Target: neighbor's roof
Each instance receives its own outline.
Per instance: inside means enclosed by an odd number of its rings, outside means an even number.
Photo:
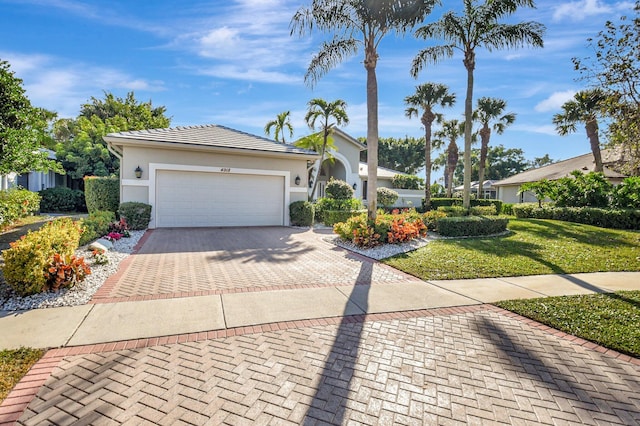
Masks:
[[[134,145],[138,143],[143,144],[147,142],[174,147],[207,147],[268,153],[285,154],[293,154],[317,156],[316,151],[300,148],[219,125],[198,125],[192,126],[122,132],[108,134],[104,138],[107,142],[117,145]]]
[[[382,167],[377,167],[377,177],[385,179],[392,179],[396,175],[405,175],[406,173]],[[368,167],[367,163],[361,162],[359,164],[359,176],[366,178],[368,175]]]
[[[541,167],[528,170],[497,182],[493,182],[493,186],[519,185],[530,182],[536,182],[544,179],[551,180],[556,180],[570,175],[573,170],[579,170],[585,173],[595,171],[595,164],[593,154],[589,153]],[[604,166],[604,176],[610,178],[625,178],[626,176],[616,172]],[[608,150],[602,150],[601,153],[604,164],[614,162],[613,153]]]

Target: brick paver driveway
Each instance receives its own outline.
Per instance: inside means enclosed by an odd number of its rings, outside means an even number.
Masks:
[[[222,228],[156,229],[149,234],[138,253],[125,261],[120,273],[103,286],[94,298],[94,302],[128,298],[148,298],[153,296],[218,294],[228,292],[248,291],[316,286],[362,284],[409,281],[416,279],[391,268],[339,248],[323,239],[333,236],[330,230],[319,231],[280,227],[257,227],[253,228]]]
[[[58,365],[17,423],[27,425],[58,424],[134,425],[303,424],[405,425],[468,424],[640,424],[640,368],[632,363],[569,341],[487,305],[464,308],[461,313],[439,311],[411,318],[379,316],[362,321],[337,318],[315,326],[294,326],[284,329],[143,348],[70,356],[50,357],[43,361]]]

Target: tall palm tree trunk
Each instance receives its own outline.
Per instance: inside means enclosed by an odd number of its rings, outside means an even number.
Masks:
[[[590,142],[591,149],[593,154],[596,167],[595,168],[595,172],[603,172],[603,166],[600,148],[599,141],[597,119],[591,119],[586,121],[586,125],[585,126],[587,135]]]
[[[454,139],[452,139],[449,144],[447,148],[447,170],[446,170],[448,178],[447,187],[447,197],[451,198],[453,194],[453,180],[455,169],[457,165],[459,157],[459,153],[457,145]]]
[[[422,118],[422,122],[425,127],[425,198],[424,209],[428,211],[431,209],[431,169],[432,165],[431,156],[431,139],[432,131],[431,127],[436,115],[433,112],[425,110]]]
[[[376,50],[373,41],[373,37],[369,37],[369,41],[365,49],[365,60],[364,65],[367,72],[367,82],[366,86],[367,102],[367,154],[368,176],[367,190],[368,212],[368,220],[375,220],[377,215],[377,179],[378,157],[378,92],[376,72],[377,56]]]
[[[464,141],[464,150],[463,205],[465,209],[470,209],[471,157],[472,129],[473,97],[474,72],[475,64],[475,53],[467,51],[463,62],[467,71],[467,85],[465,103],[465,118]]]
[[[481,141],[481,147],[480,151],[478,184],[477,197],[479,199],[484,198],[483,186],[485,171],[486,161],[491,130],[486,123],[480,131]]]

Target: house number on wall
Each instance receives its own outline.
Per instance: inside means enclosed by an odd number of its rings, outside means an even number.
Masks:
[[[220,168],[220,172],[225,173],[230,173],[231,169],[229,168]]]

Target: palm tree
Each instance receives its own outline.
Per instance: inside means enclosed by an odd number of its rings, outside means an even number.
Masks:
[[[274,129],[274,139],[283,143],[286,143],[284,135],[285,130],[289,130],[289,137],[293,137],[293,128],[290,122],[290,111],[286,111],[277,115],[276,119],[268,122],[265,126],[264,130],[266,135],[269,136],[273,127]]]
[[[442,128],[435,133],[436,139],[434,142],[434,146],[439,147],[443,145],[448,141],[446,152],[445,179],[445,184],[447,192],[447,197],[451,198],[453,193],[453,179],[455,170],[458,163],[459,155],[458,147],[456,142],[458,138],[464,134],[465,127],[464,123],[460,123],[459,120],[453,119],[442,122]]]
[[[334,126],[339,126],[348,124],[349,120],[345,109],[347,105],[344,100],[338,99],[332,102],[328,102],[319,98],[314,98],[308,102],[308,111],[305,116],[305,120],[311,129],[315,131],[316,121],[320,119],[320,130],[322,133],[322,145],[320,149],[320,157],[319,162],[313,182],[313,186],[310,194],[310,198],[314,195],[316,190],[320,173],[325,156],[328,140]],[[333,118],[336,122],[329,123]]]
[[[464,0],[464,9],[461,16],[452,11],[446,12],[438,21],[430,23],[418,29],[415,34],[418,38],[443,40],[444,44],[427,47],[419,52],[413,61],[411,73],[415,78],[421,69],[428,63],[435,64],[444,58],[452,58],[456,50],[463,52],[463,63],[467,72],[467,83],[465,103],[464,193],[463,206],[468,209],[470,204],[471,160],[472,126],[474,71],[476,63],[475,50],[479,47],[484,47],[490,51],[497,49],[519,47],[527,45],[543,47],[542,36],[546,27],[536,22],[524,22],[516,24],[505,24],[498,21],[511,15],[520,7],[534,7],[534,0],[487,0],[479,5],[476,0]]]
[[[455,94],[449,94],[447,85],[434,83],[426,83],[417,86],[414,94],[405,98],[405,104],[410,105],[406,110],[406,115],[410,118],[419,114],[418,108],[424,110],[420,120],[424,126],[425,132],[425,171],[426,175],[425,196],[425,202],[424,206],[426,210],[430,210],[431,206],[431,187],[430,189],[432,163],[431,162],[431,145],[432,123],[442,116],[434,112],[433,107],[437,106],[444,107],[451,107],[455,102]]]
[[[478,174],[479,179],[477,197],[478,199],[483,198],[483,185],[488,148],[492,129],[498,134],[502,134],[507,126],[511,125],[515,121],[516,115],[513,113],[504,113],[506,106],[506,101],[496,98],[483,97],[478,99],[477,104],[477,108],[474,112],[474,120],[478,121],[483,127],[478,131],[481,139],[480,157],[479,161]]]
[[[303,37],[315,29],[332,34],[332,40],[323,42],[318,53],[312,58],[305,76],[305,81],[313,86],[324,74],[347,58],[356,54],[361,46],[364,51],[364,64],[367,74],[366,90],[367,96],[367,147],[368,179],[367,194],[369,219],[374,220],[376,216],[377,201],[378,131],[378,95],[376,69],[378,58],[377,48],[381,40],[390,32],[404,33],[430,13],[437,0],[387,0],[365,1],[341,0],[312,0],[310,5],[300,7],[291,20],[291,32]]]
[[[564,136],[574,132],[577,130],[576,126],[578,122],[584,123],[596,166],[595,171],[599,173],[603,171],[598,132],[598,123],[597,119],[603,103],[606,98],[605,93],[600,89],[590,89],[581,91],[575,94],[573,98],[562,105],[563,112],[554,115],[553,122],[559,135]]]

